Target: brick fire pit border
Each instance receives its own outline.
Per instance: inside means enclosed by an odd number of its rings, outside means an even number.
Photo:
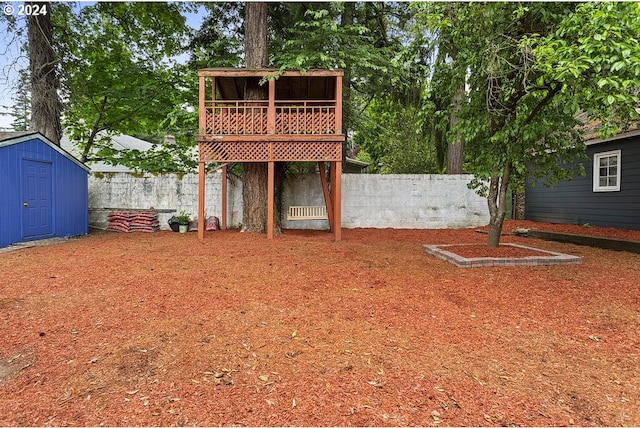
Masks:
[[[500,245],[511,246],[538,252],[546,254],[539,256],[531,256],[516,258],[515,257],[509,258],[485,257],[477,258],[467,258],[446,250],[447,247],[466,245],[475,245],[473,244],[449,244],[427,245],[423,246],[424,251],[438,258],[449,262],[461,268],[466,268],[496,266],[534,266],[557,265],[574,265],[583,263],[581,257],[540,249],[512,243],[505,243]]]

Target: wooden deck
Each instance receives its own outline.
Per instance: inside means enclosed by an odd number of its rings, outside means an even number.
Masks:
[[[282,73],[267,69],[205,69],[199,71],[200,92],[199,97],[199,134],[195,137],[199,144],[199,174],[204,175],[204,162],[267,162],[270,177],[267,183],[269,194],[273,194],[273,162],[318,162],[320,168],[324,170],[324,162],[330,162],[331,190],[326,179],[322,180],[328,219],[336,240],[340,240],[340,192],[340,173],[342,166],[342,148],[345,138],[342,128],[342,70],[308,70],[304,73],[289,71]],[[257,85],[260,81],[266,86],[265,99],[257,100],[245,100],[247,85]],[[226,227],[226,184],[223,179],[223,199],[222,226]],[[204,187],[199,192],[199,218],[204,216]],[[272,238],[273,212],[269,206],[268,238]]]

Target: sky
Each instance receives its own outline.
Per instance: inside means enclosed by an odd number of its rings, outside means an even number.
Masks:
[[[15,41],[15,35],[7,32],[7,22],[4,18],[4,16],[0,16],[0,131],[11,130],[11,124],[14,119],[7,115],[9,108],[12,103],[12,98],[16,91],[15,85],[18,78],[18,73],[20,69],[24,69],[28,67],[28,57],[21,47],[21,43]],[[0,1],[1,15],[11,15],[17,18],[20,7],[24,7],[25,2],[5,1]],[[194,28],[199,28],[204,17],[203,12],[187,14],[187,24]],[[80,2],[80,6],[92,4],[96,2]]]

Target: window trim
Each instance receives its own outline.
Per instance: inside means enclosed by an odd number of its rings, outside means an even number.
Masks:
[[[593,156],[593,192],[607,192],[620,191],[621,173],[621,150],[617,149],[619,150],[614,150],[605,152],[595,153]],[[602,186],[599,184],[600,178],[600,158],[613,157],[613,156],[617,156],[616,174],[617,182],[616,186]]]

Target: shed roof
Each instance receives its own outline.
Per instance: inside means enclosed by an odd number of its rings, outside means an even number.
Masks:
[[[324,70],[314,69],[303,72],[297,71],[287,71],[281,72],[277,69],[265,68],[255,69],[233,68],[209,68],[199,70],[198,75],[216,79],[216,88],[223,100],[240,100],[244,98],[244,89],[249,81],[256,82],[263,78],[271,76],[277,79],[275,98],[281,100],[335,100],[336,86],[336,77],[344,74],[342,70]]]
[[[90,168],[82,163],[71,154],[61,147],[55,144],[39,132],[29,131],[23,131],[19,132],[0,132],[0,148],[20,143],[34,139],[38,139],[74,163],[88,172],[90,172]]]

